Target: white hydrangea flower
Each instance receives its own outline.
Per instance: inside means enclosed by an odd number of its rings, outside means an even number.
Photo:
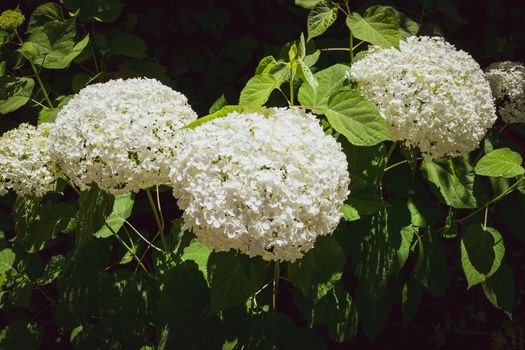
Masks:
[[[96,183],[101,189],[116,195],[168,182],[169,169],[176,151],[176,139],[182,134],[179,129],[197,118],[196,114],[189,105],[185,96],[153,79],[136,78],[124,80],[120,79],[91,85],[83,89],[68,102],[57,115],[55,128],[51,135],[51,154],[67,177],[82,190],[87,189],[91,183]]]
[[[381,114],[387,122],[394,140],[403,140],[410,146],[418,146],[426,159],[435,159],[446,155],[457,156],[467,153],[477,148],[479,143],[496,119],[494,102],[488,82],[478,64],[469,54],[456,48],[439,37],[410,37],[400,43],[399,49],[394,48],[382,49],[373,46],[366,56],[352,65],[348,75],[353,80],[357,82],[360,92],[377,106]]]
[[[201,243],[218,251],[238,250],[252,257],[258,255],[267,260],[294,261],[312,248],[317,236],[332,234],[342,217],[340,209],[348,194],[349,176],[346,157],[340,146],[332,136],[326,135],[314,116],[295,109],[273,109],[268,113],[253,113],[241,114],[234,112],[225,117],[210,121],[189,132],[170,173],[170,178],[174,185],[173,192],[183,213],[186,225],[194,232]]]
[[[10,188],[21,196],[32,195],[40,197],[49,192],[54,190],[56,186],[56,173],[54,164],[49,156],[48,147],[48,137],[53,125],[50,123],[44,123],[37,127],[24,123],[16,128],[5,133],[0,138],[0,196],[6,194]]]
[[[504,122],[509,123],[525,123],[525,65],[518,62],[505,61],[491,64],[486,70],[486,76],[491,86],[493,95],[499,104],[498,109],[499,114]]]

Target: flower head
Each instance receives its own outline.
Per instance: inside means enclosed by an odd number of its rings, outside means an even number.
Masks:
[[[0,138],[0,195],[6,194],[9,189],[13,189],[17,194],[23,196],[28,195],[32,195],[40,197],[49,192],[54,190],[56,185],[56,174],[55,167],[48,154],[48,137],[53,125],[49,123],[44,123],[37,127],[24,123],[16,128],[5,133]]]
[[[428,160],[448,155],[457,156],[467,153],[477,148],[480,141],[496,119],[494,103],[490,90],[490,86],[478,64],[469,54],[456,48],[440,37],[410,37],[400,43],[399,49],[394,48],[382,49],[373,47],[365,57],[353,64],[349,73],[350,78],[357,82],[360,92],[376,105],[389,126],[392,135],[395,140],[404,140],[409,146],[417,146]]]
[[[194,232],[200,242],[218,251],[236,249],[250,256],[258,255],[267,260],[284,260],[293,261],[299,258],[312,247],[317,236],[332,234],[341,217],[340,209],[348,194],[349,177],[346,158],[340,146],[332,136],[326,135],[314,116],[295,109],[274,109],[267,115],[260,113],[240,114],[236,112],[203,124],[187,134],[178,158],[169,174],[174,186],[173,192],[183,213],[186,225]]]
[[[56,126],[51,135],[51,154],[67,177],[82,190],[88,188],[91,183],[95,183],[102,189],[115,195],[168,182],[169,168],[176,153],[177,138],[181,133],[180,128],[196,119],[197,115],[188,104],[185,96],[153,79],[119,79],[103,83],[91,85],[83,89],[68,102],[57,115]]]
[[[498,112],[504,122],[509,123],[525,123],[525,67],[522,63],[507,61],[490,64],[485,73],[491,87],[493,95],[498,103]]]
[[[6,31],[13,30],[17,28],[23,24],[25,17],[18,9],[12,10],[4,10],[0,15],[0,30]]]

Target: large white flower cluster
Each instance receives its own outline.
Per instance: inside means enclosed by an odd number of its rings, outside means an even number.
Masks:
[[[174,194],[183,213],[186,224],[196,235],[200,242],[218,251],[225,251],[234,248],[250,256],[260,255],[265,260],[295,261],[311,248],[317,236],[331,234],[341,219],[340,209],[348,194],[349,177],[346,158],[340,146],[332,136],[325,135],[320,125],[313,115],[294,109],[272,109],[267,115],[260,113],[241,114],[234,112],[225,117],[213,120],[198,127],[186,136],[185,144],[171,170],[170,177],[174,185]]]
[[[181,133],[180,128],[196,119],[197,115],[188,104],[185,96],[153,79],[138,79],[119,80],[86,86],[66,104],[57,116],[54,129],[51,135],[51,154],[67,177],[82,190],[88,188],[91,183],[95,183],[101,188],[115,195],[168,182],[169,169],[176,151],[177,140]]]
[[[395,140],[404,140],[409,146],[418,146],[426,159],[438,158],[446,155],[457,156],[471,151],[477,148],[480,141],[496,119],[494,102],[491,93],[489,84],[478,64],[468,53],[457,49],[440,37],[410,37],[400,43],[399,49],[394,48],[382,49],[373,47],[365,57],[354,63],[348,74],[351,79],[357,82],[361,93],[376,105],[385,119]]]
[[[492,63],[486,70],[486,76],[491,86],[493,95],[499,104],[498,111],[503,121],[507,123],[525,123],[525,66],[521,63],[508,61]]]
[[[48,154],[48,137],[52,127],[51,123],[43,123],[38,128],[28,124],[22,123],[17,128],[4,133],[0,138],[0,196],[5,194],[11,189],[21,196],[30,195],[40,197],[49,192],[54,190],[56,185],[56,169]]]

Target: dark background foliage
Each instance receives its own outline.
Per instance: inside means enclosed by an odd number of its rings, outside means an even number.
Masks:
[[[134,0],[122,2],[125,7],[113,23],[86,22],[80,27],[94,36],[96,54],[108,58],[95,64],[87,57],[81,57],[66,70],[47,70],[42,74],[54,98],[79,90],[86,81],[86,76],[98,69],[103,72],[96,81],[119,77],[144,76],[156,78],[188,96],[190,103],[201,116],[207,114],[209,106],[223,93],[230,103],[236,103],[241,89],[252,75],[259,60],[266,55],[277,55],[286,42],[298,39],[300,33],[306,31],[307,10],[297,6],[290,0],[262,0],[226,1],[199,0],[189,1]],[[408,327],[401,326],[399,307],[395,307],[385,328],[373,345],[361,332],[350,342],[339,344],[330,339],[327,328],[317,327],[316,331],[330,348],[391,348],[397,346],[424,347],[432,345],[454,348],[475,344],[479,348],[489,348],[498,338],[510,347],[523,348],[525,341],[523,287],[525,272],[523,243],[505,235],[508,258],[515,271],[518,284],[517,303],[514,319],[509,319],[486,301],[480,288],[466,292],[463,287],[450,290],[445,298],[424,297],[418,312]],[[503,60],[525,61],[525,1],[476,1],[401,0],[379,2],[395,7],[424,24],[421,33],[440,34],[459,48],[469,52],[484,67],[492,62]],[[80,256],[70,272],[73,280],[75,274],[94,280],[75,280],[76,284],[89,283],[96,284],[108,304],[138,305],[146,310],[149,300],[138,301],[142,292],[155,299],[155,294],[143,292],[151,287],[144,281],[125,282],[133,279],[126,270],[120,270],[99,281],[85,268],[94,262],[90,256]],[[75,314],[58,308],[52,313],[48,310],[29,315],[44,328],[43,347],[71,347],[67,341],[56,344],[54,339],[68,339],[69,335],[59,334],[60,330],[47,325],[51,317],[66,329],[84,314],[90,314],[94,295],[83,295],[84,304],[74,305]],[[141,310],[113,307],[101,316],[108,323],[100,337],[117,337],[127,332],[126,323],[119,327],[119,322],[145,316]],[[198,310],[200,297],[193,294],[200,288],[176,289],[169,282],[192,277],[197,268],[189,263],[166,272],[166,289],[174,288],[173,298],[192,298],[192,310]],[[278,308],[299,326],[306,326],[306,321],[297,308],[291,285],[284,283]],[[0,119],[0,130],[7,130],[23,121],[36,123],[39,111],[29,105]],[[111,55],[111,49],[104,53],[104,40],[109,41],[123,31],[143,40],[131,39],[132,52],[125,55]],[[318,47],[346,46],[347,27],[338,22],[316,43]],[[346,59],[344,53],[323,54],[318,67],[322,68]],[[23,319],[24,311],[14,308],[0,315],[0,326],[4,326],[13,319]],[[27,0],[19,3],[21,10],[27,17],[42,1]],[[71,242],[66,240],[53,248],[43,260],[54,254],[72,249]],[[375,1],[351,1],[351,9],[363,9],[379,3]],[[2,230],[12,232],[13,223],[8,215],[1,214]],[[7,196],[0,204],[4,214],[14,203],[14,196]],[[213,329],[220,321],[209,317],[202,326],[202,330]],[[241,326],[234,311],[222,315],[233,325]],[[18,3],[3,0],[0,4],[0,10],[15,7]],[[50,287],[47,292],[54,296],[64,291],[59,285]],[[135,207],[139,227],[142,213],[149,214],[145,208]],[[190,333],[197,344],[209,335],[196,333]],[[43,296],[35,292],[33,304],[45,304]],[[355,290],[355,280],[351,278],[344,281],[347,288]],[[178,216],[177,207],[164,209],[171,214],[170,220]],[[104,254],[95,253],[98,263],[105,266]],[[137,338],[153,332],[146,325]],[[162,300],[168,308],[185,307]],[[109,251],[103,247],[93,246],[91,252]],[[219,331],[227,333],[233,330],[216,326]],[[10,326],[23,329],[23,321]],[[16,63],[17,57],[1,58]],[[139,197],[135,202],[143,203],[146,199]],[[118,283],[120,289],[108,288]],[[126,349],[133,344],[119,344]],[[97,345],[83,342],[84,346]]]

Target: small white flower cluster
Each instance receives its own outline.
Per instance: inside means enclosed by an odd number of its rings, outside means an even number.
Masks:
[[[525,123],[525,65],[518,62],[505,61],[491,64],[486,70],[485,73],[491,87],[493,95],[499,104],[498,108],[498,112],[502,119],[506,123]]]
[[[234,112],[225,117],[213,120],[198,127],[186,135],[185,144],[171,170],[170,177],[174,185],[174,193],[188,228],[192,229],[201,243],[219,251],[227,251],[234,248],[250,256],[260,255],[265,260],[294,261],[311,249],[317,236],[331,234],[341,219],[340,209],[348,194],[349,177],[346,157],[340,146],[332,136],[326,135],[314,116],[296,109],[272,109],[268,115],[257,113],[241,114]]]
[[[54,190],[56,185],[56,170],[54,165],[49,156],[48,147],[48,137],[52,127],[51,123],[44,123],[37,127],[24,123],[16,128],[5,133],[0,138],[0,196],[5,194],[11,189],[21,196],[30,195],[41,197],[48,192]]]
[[[185,96],[153,79],[121,79],[90,85],[83,89],[68,102],[58,114],[51,136],[50,148],[52,157],[67,177],[83,191],[92,183],[96,183],[102,189],[115,195],[168,182],[168,176],[181,132],[180,128],[196,119],[197,115],[190,107]]]
[[[488,82],[478,64],[469,54],[456,48],[440,37],[410,37],[400,43],[400,48],[380,49],[374,46],[365,57],[353,64],[348,75],[353,80],[357,82],[361,93],[376,105],[389,126],[393,139],[404,140],[410,146],[418,146],[426,159],[434,159],[447,155],[456,156],[467,153],[477,148],[480,141],[496,119],[494,102]]]

